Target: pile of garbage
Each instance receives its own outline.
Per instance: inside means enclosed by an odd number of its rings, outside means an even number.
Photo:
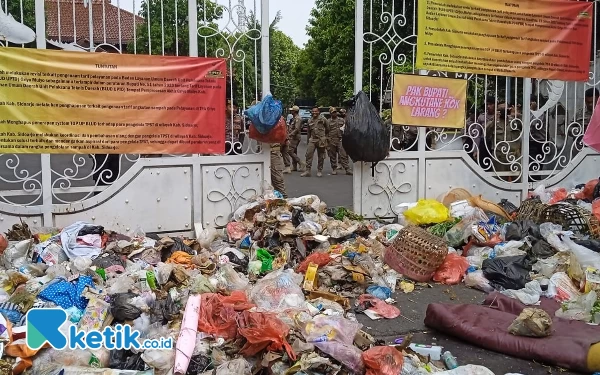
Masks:
[[[585,220],[572,225],[569,218],[540,223],[538,218],[521,219],[525,212],[504,202],[494,204],[476,196],[461,200],[460,194],[448,194],[439,201],[427,200],[398,206],[399,221],[367,220],[344,208],[329,208],[315,195],[286,199],[272,189],[236,210],[225,229],[204,228],[197,223],[195,238],[160,237],[138,229],[129,237],[96,225],[78,221],[65,228],[30,228],[23,222],[0,238],[0,374],[68,375],[91,374],[119,375],[184,374],[393,374],[493,374],[483,366],[468,365],[459,367],[450,353],[412,343],[409,336],[390,345],[374,339],[357,319],[359,313],[374,319],[395,319],[402,315],[393,297],[397,288],[409,293],[419,282],[459,283],[488,292],[496,290],[531,307],[544,298],[558,299],[563,304],[555,316],[594,324],[600,323],[600,242],[592,236],[590,225],[598,211],[596,192],[587,186],[570,192],[537,190],[531,200],[547,207],[558,205],[576,207]],[[60,309],[66,313],[60,331],[69,342],[75,332],[87,333],[88,347],[60,350],[31,314],[39,309]],[[91,345],[92,332],[119,331],[125,326],[139,333],[139,342],[153,342],[152,346]],[[540,324],[535,333],[549,335],[548,316],[538,311],[523,311]],[[531,324],[510,326],[514,334],[531,334]],[[41,341],[36,349],[31,343]]]

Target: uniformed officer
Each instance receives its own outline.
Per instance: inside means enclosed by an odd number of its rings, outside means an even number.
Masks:
[[[343,146],[341,139],[344,130],[346,125],[346,109],[343,108],[339,110],[340,116],[343,121],[343,124],[341,128],[340,141],[340,146],[338,150],[338,170],[345,170],[347,175],[353,175],[349,162],[349,158]]]
[[[347,174],[351,175],[352,173],[349,167],[347,155],[345,153],[342,146],[342,128],[344,125],[344,120],[338,116],[338,110],[334,107],[330,107],[330,111],[331,117],[328,122],[329,129],[328,138],[328,154],[330,159],[333,172],[332,175],[336,175],[339,167],[338,162],[338,157],[342,168]]]
[[[301,141],[302,120],[299,114],[299,106],[293,106],[290,110],[292,117],[288,124],[288,132],[289,144],[287,148],[287,152],[291,161],[291,169],[286,169],[285,173],[290,173],[293,171],[304,171],[305,165],[297,155],[297,150],[298,146]]]
[[[283,173],[284,169],[284,165],[283,158],[281,152],[281,144],[272,144],[270,153],[271,163],[270,171],[271,173],[271,181],[272,185],[275,190],[280,192],[286,199],[287,197]]]
[[[315,151],[317,151],[318,158],[317,169],[317,177],[322,177],[322,173],[326,154],[328,130],[327,120],[321,115],[318,107],[313,107],[311,112],[312,116],[308,123],[308,145],[306,153],[306,171],[300,176],[305,177],[310,177],[311,175],[312,163]]]

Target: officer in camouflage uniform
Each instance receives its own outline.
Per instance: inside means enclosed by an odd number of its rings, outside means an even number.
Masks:
[[[271,161],[271,165],[270,169],[271,173],[271,183],[274,189],[282,194],[286,199],[287,197],[283,173],[284,169],[284,165],[283,158],[281,152],[281,144],[272,144],[270,152]]]
[[[302,118],[299,115],[299,106],[293,106],[290,110],[292,117],[288,125],[288,132],[289,144],[287,148],[287,152],[291,161],[291,169],[286,169],[285,173],[290,173],[293,171],[303,171],[305,167],[304,163],[300,159],[297,154],[297,148],[301,141]]]
[[[346,122],[342,118],[338,117],[338,110],[334,107],[330,107],[329,112],[330,110],[331,117],[328,122],[329,133],[328,134],[328,154],[330,159],[333,172],[332,175],[336,175],[338,167],[338,157],[342,168],[345,170],[348,175],[352,175],[352,172],[349,167],[348,163],[348,159],[342,146],[342,128]]]
[[[317,151],[318,158],[317,169],[317,177],[322,177],[324,162],[326,155],[328,132],[328,124],[326,119],[320,115],[319,107],[314,107],[311,112],[312,116],[308,123],[308,145],[306,153],[306,171],[300,177],[310,177],[311,175],[312,163],[315,151]]]

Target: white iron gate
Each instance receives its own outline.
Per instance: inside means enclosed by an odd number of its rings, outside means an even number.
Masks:
[[[227,156],[203,156],[197,155],[150,157],[135,155],[32,155],[0,154],[0,232],[4,232],[21,218],[33,226],[64,226],[78,220],[95,223],[126,233],[140,228],[147,232],[175,233],[192,231],[196,222],[212,227],[225,225],[233,211],[252,197],[261,193],[263,180],[270,180],[269,152],[243,134],[238,138],[228,137],[226,145],[234,150]],[[183,55],[227,58],[228,64],[228,98],[243,110],[254,100],[269,92],[269,0],[242,0],[234,4],[229,0],[71,0],[3,0],[0,9],[36,32],[36,42],[23,48],[48,48],[97,53],[127,53],[161,55]]]
[[[382,111],[389,107],[394,73],[407,73],[468,79],[469,118],[464,131],[430,128],[417,128],[412,135],[409,127],[395,127],[392,133],[392,149],[388,158],[377,165],[372,172],[370,164],[355,163],[354,184],[354,209],[367,217],[392,217],[397,204],[424,198],[436,198],[453,188],[465,188],[473,194],[482,194],[489,199],[499,201],[504,198],[516,204],[526,197],[529,190],[539,185],[571,187],[600,176],[600,156],[582,144],[584,124],[590,119],[585,110],[587,90],[592,102],[598,99],[597,87],[600,82],[600,65],[597,59],[597,17],[594,17],[594,34],[590,66],[590,79],[587,83],[554,81],[432,71],[415,71],[414,66],[417,41],[416,16],[418,0],[356,0],[355,57],[355,92],[362,90],[369,94],[373,103]],[[521,115],[505,122],[495,134],[489,133],[485,125],[487,120],[486,101],[493,108],[499,108],[503,102],[521,105]],[[518,136],[508,137],[498,135],[512,133]]]

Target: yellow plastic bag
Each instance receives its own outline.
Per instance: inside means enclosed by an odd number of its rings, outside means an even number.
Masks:
[[[441,203],[435,200],[419,200],[416,206],[404,212],[404,216],[413,224],[418,225],[435,224],[447,221],[449,218],[449,210]]]

